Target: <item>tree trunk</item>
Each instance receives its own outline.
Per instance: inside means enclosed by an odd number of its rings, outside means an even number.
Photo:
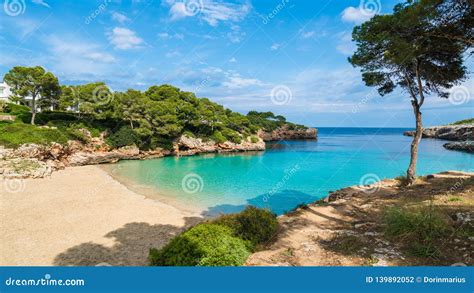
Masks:
[[[419,143],[422,137],[422,115],[419,105],[415,102],[413,102],[413,107],[416,120],[416,129],[414,137],[411,145],[410,162],[407,172],[407,177],[408,185],[414,184],[416,179],[416,169],[418,153],[418,149]]]
[[[32,114],[31,121],[31,125],[35,125],[36,108],[35,98],[33,95],[32,100],[31,110]]]

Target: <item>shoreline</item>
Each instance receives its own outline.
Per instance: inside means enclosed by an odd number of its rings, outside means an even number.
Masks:
[[[202,220],[199,214],[181,210],[171,205],[151,199],[132,191],[97,166],[81,166],[58,171],[43,180],[25,179],[16,181],[19,185],[7,184],[5,179],[0,179],[0,239],[2,251],[0,258],[0,265],[7,266],[27,265],[32,266],[71,265],[76,266],[81,265],[92,266],[104,263],[112,265],[147,265],[148,250],[153,247],[160,247],[184,229]]]
[[[148,249],[162,247],[172,238],[191,226],[206,219],[199,213],[188,211],[158,199],[153,199],[130,189],[99,166],[80,166],[55,172],[50,177],[39,180],[31,179],[23,179],[25,185],[20,185],[16,191],[6,190],[7,186],[5,179],[0,179],[0,240],[2,251],[0,258],[0,266],[94,266],[98,265],[129,266],[147,266]],[[292,231],[290,223],[295,220],[294,215],[305,213],[302,219],[312,220],[314,224],[304,227],[303,237],[306,232],[319,231],[318,237],[327,238],[341,228],[328,226],[327,219],[334,219],[335,223],[346,220],[352,222],[352,214],[339,215],[339,207],[349,208],[361,200],[360,206],[364,209],[374,203],[368,203],[369,198],[379,198],[377,194],[364,193],[364,189],[370,187],[349,186],[329,194],[327,198],[307,205],[320,215],[315,218],[306,212],[306,207],[278,217],[285,230]],[[283,253],[278,242],[267,250],[255,253],[248,261],[246,265],[286,265],[290,264],[307,265],[363,265],[365,260],[359,258],[355,263],[353,258],[334,258],[329,262],[297,259],[293,260],[277,258],[277,263],[267,259]],[[381,193],[386,194],[395,184],[393,179],[387,179],[378,183]],[[440,173],[463,175],[473,176],[474,173],[458,172],[451,171]],[[297,230],[295,236],[288,235],[292,242],[301,240]],[[320,222],[328,227],[324,228],[311,227]],[[301,248],[297,244],[293,249],[298,252]],[[434,178],[444,178],[436,173]]]

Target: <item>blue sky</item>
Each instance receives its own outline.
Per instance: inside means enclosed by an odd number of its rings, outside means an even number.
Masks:
[[[250,110],[270,111],[287,116],[290,120],[312,126],[393,127],[413,127],[414,120],[407,93],[399,92],[380,98],[374,89],[364,86],[358,69],[353,68],[346,60],[354,49],[350,36],[353,26],[369,18],[374,13],[390,13],[397,0],[364,0],[360,1],[320,0],[307,1],[299,0],[224,1],[218,0],[131,0],[71,1],[35,0],[6,0],[0,12],[0,72],[2,76],[14,65],[30,66],[41,65],[58,76],[62,84],[78,84],[103,80],[114,90],[133,88],[144,90],[152,85],[167,83],[195,93],[200,97],[207,97],[231,109],[244,113]],[[444,100],[433,96],[424,104],[424,125],[444,124],[457,120],[474,117],[474,82],[470,79],[456,89],[452,100]],[[470,69],[474,68],[472,59],[467,61]]]

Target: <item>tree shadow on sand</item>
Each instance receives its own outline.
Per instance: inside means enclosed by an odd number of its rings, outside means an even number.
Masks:
[[[115,243],[111,248],[100,244],[89,242],[78,245],[70,248],[56,256],[54,261],[54,265],[59,266],[94,266],[101,263],[106,263],[115,266],[140,266],[147,265],[147,261],[148,253],[150,248],[159,248],[167,244],[169,240],[184,230],[202,221],[202,218],[196,217],[186,217],[184,226],[180,227],[160,224],[152,225],[142,222],[127,223],[122,227],[106,234],[105,237],[115,239]]]
[[[289,211],[293,208],[301,204],[310,203],[322,198],[295,190],[282,190],[273,194],[266,193],[257,196],[257,197],[247,200],[247,204],[238,205],[224,204],[211,207],[202,213],[203,216],[208,217],[214,217],[223,214],[236,213],[244,210],[246,206],[251,205],[256,207],[269,209],[279,215]]]

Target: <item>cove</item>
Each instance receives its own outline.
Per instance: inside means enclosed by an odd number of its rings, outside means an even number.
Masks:
[[[412,138],[403,136],[403,132],[409,129],[397,128],[319,128],[318,140],[268,142],[266,152],[257,152],[222,154],[209,154],[186,157],[167,157],[158,159],[135,161],[125,161],[102,166],[106,171],[129,188],[153,199],[157,199],[180,207],[200,211],[203,215],[210,216],[241,211],[246,205],[268,208],[279,215],[303,203],[309,203],[325,197],[331,191],[353,185],[371,183],[375,180],[395,177],[404,174],[408,165],[410,145]],[[450,170],[473,171],[473,158],[472,154],[447,150],[441,146],[447,141],[432,139],[423,139],[420,146],[417,174],[421,175]]]

